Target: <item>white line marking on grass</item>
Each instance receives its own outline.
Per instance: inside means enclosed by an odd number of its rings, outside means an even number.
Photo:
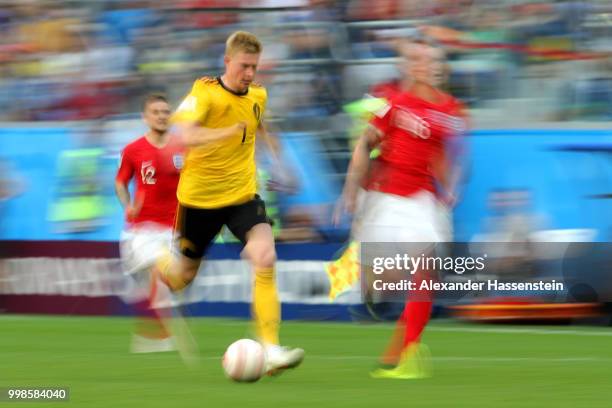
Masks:
[[[432,360],[436,362],[459,362],[463,361],[474,362],[510,363],[519,362],[554,363],[570,363],[593,362],[597,362],[601,361],[608,362],[612,361],[612,359],[608,359],[599,357],[569,357],[557,358],[553,357],[549,358],[543,357],[483,357],[461,356],[443,356],[439,357],[432,357]],[[310,358],[320,360],[369,360],[376,361],[378,357],[361,355],[353,356],[341,356],[315,355],[311,356],[307,354],[305,358]]]
[[[459,362],[494,363],[591,363],[595,362],[608,363],[612,362],[612,358],[592,357],[562,357],[558,358],[554,357],[483,357],[461,356],[444,356],[442,357],[431,357],[434,362],[450,363]],[[316,355],[310,355],[307,353],[305,359],[318,360],[339,361],[362,360],[369,360],[373,362],[377,362],[377,356],[356,355],[348,356]],[[222,358],[217,356],[202,356],[201,360],[216,360]]]
[[[443,332],[464,332],[483,333],[506,334],[524,334],[547,335],[565,335],[588,336],[612,336],[612,331],[601,331],[579,330],[557,330],[553,329],[549,330],[545,329],[530,329],[510,328],[488,329],[471,328],[447,327],[433,326],[425,329],[426,331]]]
[[[444,357],[433,357],[433,361],[452,362],[462,361],[477,362],[508,363],[521,362],[546,363],[581,363],[604,362],[609,363],[612,359],[599,357],[563,357],[559,358],[553,357],[548,358],[544,357],[463,357],[448,356]]]
[[[509,334],[560,335],[595,336],[601,336],[608,337],[612,336],[612,329],[597,331],[585,329],[586,330],[567,329],[569,330],[557,329],[501,328],[454,327],[445,327],[435,324],[426,327],[425,331],[440,332],[455,332],[478,333]],[[393,322],[366,325],[351,323],[316,322],[304,321],[305,324],[331,328],[381,329],[388,330],[393,327]],[[243,326],[246,322],[215,322],[214,324],[225,326]],[[283,323],[295,324],[298,321],[287,321]]]
[[[488,328],[466,327],[445,327],[441,324],[434,324],[426,327],[425,331],[438,332],[451,332],[507,334],[561,335],[612,337],[612,329],[602,329],[598,331],[585,329],[585,330],[570,329],[566,330],[560,329],[542,329],[520,328]],[[393,322],[387,322],[379,324],[368,324],[329,322],[293,321],[290,320],[285,322],[290,326],[298,323],[304,323],[310,326],[317,326],[325,328],[360,329],[367,329],[390,330],[394,324]],[[55,315],[51,316],[31,315],[0,315],[0,321],[5,320],[35,320],[43,318],[65,318],[69,317],[73,320],[97,319],[97,316],[69,316]],[[249,320],[223,321],[214,321],[222,318],[212,318],[213,321],[209,323],[204,322],[204,326],[241,326],[248,327]],[[184,316],[188,319],[192,316]],[[210,318],[202,318],[206,320]]]

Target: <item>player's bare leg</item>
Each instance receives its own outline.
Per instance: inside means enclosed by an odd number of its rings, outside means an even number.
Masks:
[[[144,272],[136,276],[132,276],[136,294],[135,299],[132,303],[132,307],[136,315],[136,322],[130,348],[132,353],[150,353],[171,351],[175,350],[174,340],[169,329],[166,325],[166,320],[163,315],[164,310],[158,308],[161,293],[157,290],[157,286],[145,275]]]
[[[179,297],[182,290],[191,283],[197,274],[201,261],[200,259],[195,260],[187,257],[181,254],[172,254],[169,252],[161,255],[153,269],[152,278],[157,285],[167,287],[175,296]],[[169,320],[167,318],[167,324],[174,336],[177,348],[184,362],[190,366],[197,366],[199,353],[197,343],[190,330],[181,310],[180,304],[174,308],[174,312]]]
[[[268,374],[275,374],[280,370],[297,367],[302,361],[304,357],[304,350],[298,348],[292,349],[284,348],[279,345],[279,329],[281,317],[281,310],[275,278],[274,266],[276,258],[273,233],[270,224],[261,223],[254,226],[247,234],[247,242],[243,252],[249,260],[254,270],[254,278],[252,312],[257,334],[266,348],[267,370]]]
[[[186,287],[194,280],[200,267],[201,261],[200,259],[192,259],[180,254],[172,254],[168,252],[159,257],[155,267],[155,273],[159,278],[171,291],[175,292],[183,290]]]

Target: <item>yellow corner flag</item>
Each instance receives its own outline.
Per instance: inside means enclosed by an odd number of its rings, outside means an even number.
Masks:
[[[339,259],[328,263],[325,266],[326,272],[330,281],[330,290],[329,297],[331,301],[334,301],[340,294],[349,289],[359,280],[360,273],[359,254],[360,247],[358,242],[352,240]]]

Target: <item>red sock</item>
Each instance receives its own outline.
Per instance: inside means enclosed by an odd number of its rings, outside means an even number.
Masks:
[[[412,344],[418,343],[426,325],[430,319],[433,304],[432,299],[432,293],[427,290],[415,290],[410,295],[414,300],[406,300],[405,307],[402,313],[398,319],[397,324],[391,339],[381,359],[382,364],[397,364],[403,351]],[[419,273],[412,276],[417,288],[420,288],[423,278],[428,275],[425,273]]]
[[[163,339],[169,337],[170,335],[159,311],[152,307],[152,300],[155,295],[156,289],[154,286],[148,299],[144,299],[134,304],[133,307],[138,319],[136,325],[136,333],[141,336],[153,339]]]
[[[405,333],[403,341],[403,349],[405,349],[411,345],[418,342],[425,327],[430,319],[432,308],[432,301],[408,301],[400,318],[403,322],[405,327]]]
[[[398,363],[402,352],[411,345],[419,342],[422,333],[430,318],[433,303],[429,301],[407,301],[403,312],[398,319],[395,330],[387,347],[381,359],[381,363],[394,365]]]
[[[405,307],[400,319],[403,320],[405,329],[402,349],[404,350],[414,343],[418,343],[426,325],[430,319],[432,308],[432,295],[431,291],[424,289],[420,289],[423,281],[430,278],[427,272],[419,271],[413,276],[413,280],[419,289],[411,293],[411,298],[407,298]]]

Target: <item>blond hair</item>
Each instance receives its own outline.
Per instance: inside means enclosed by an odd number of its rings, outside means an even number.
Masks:
[[[225,55],[232,55],[240,51],[247,53],[253,54],[257,54],[261,53],[262,49],[261,43],[257,37],[253,34],[245,31],[236,31],[227,38],[226,44],[226,48]]]
[[[145,98],[142,104],[142,110],[145,111],[148,105],[152,103],[161,101],[166,103],[169,104],[167,97],[164,93],[156,92],[152,92],[154,93],[149,93]]]

